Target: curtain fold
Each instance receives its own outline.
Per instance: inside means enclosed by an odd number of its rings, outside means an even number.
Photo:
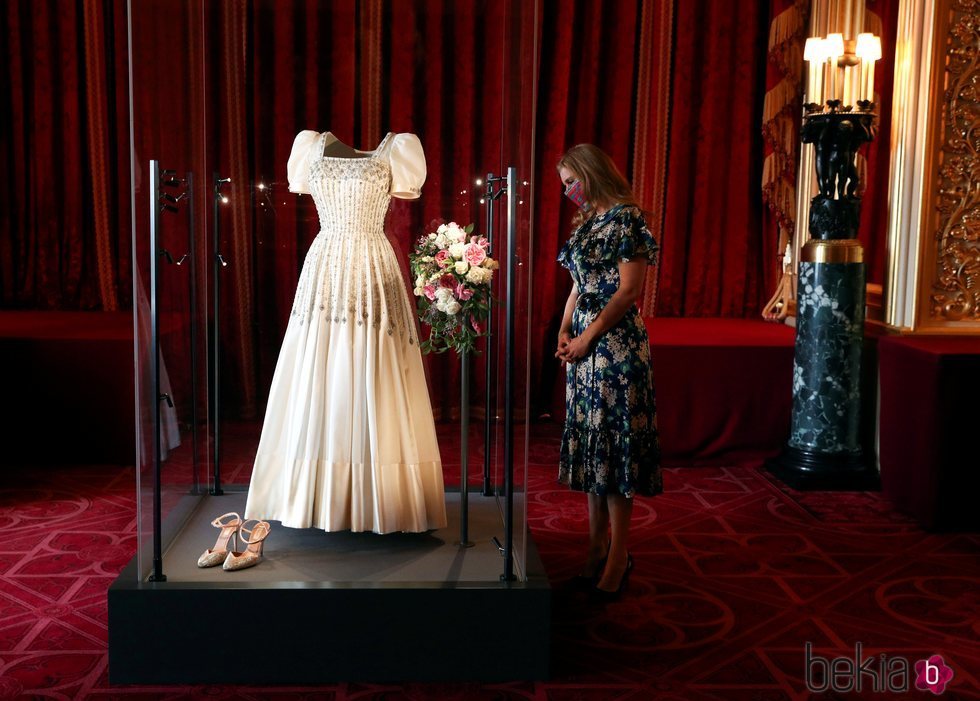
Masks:
[[[128,128],[128,121],[119,122],[127,101],[125,74],[116,73],[127,52],[125,25],[125,3],[118,0],[104,3],[66,3],[53,0],[5,2],[0,10],[3,21],[0,30],[0,99],[6,119],[0,121],[0,161],[6,175],[0,189],[0,307],[31,309],[114,309],[130,304],[128,248],[122,245],[128,236],[128,198],[123,199],[117,184],[128,175],[119,156],[128,154],[128,140],[118,140]]]
[[[678,3],[675,16],[672,103],[667,174],[667,190],[657,314],[667,316],[754,316],[760,312],[766,292],[763,285],[766,264],[774,264],[771,239],[763,233],[761,200],[758,188],[762,173],[763,143],[759,128],[764,97],[769,21],[768,0],[746,0],[733,4],[698,0]]]
[[[648,224],[655,239],[659,242],[663,239],[663,216],[666,188],[668,139],[670,119],[671,62],[673,44],[673,19],[675,0],[643,0],[638,54],[636,110],[634,120],[634,148],[632,184],[637,197],[650,214]],[[649,267],[639,305],[642,314],[649,316],[655,314],[659,272],[659,265]]]
[[[865,31],[871,31],[881,36],[883,51],[882,59],[876,64],[875,89],[879,115],[876,139],[859,150],[866,163],[861,219],[857,236],[864,249],[867,282],[881,284],[885,281],[887,258],[886,252],[888,220],[888,183],[891,149],[890,143],[895,47],[897,35],[899,0],[867,0],[865,22]]]
[[[764,98],[762,131],[764,142],[764,155],[762,183],[762,198],[767,207],[763,214],[764,235],[773,243],[771,251],[763,251],[764,269],[764,287],[767,292],[773,290],[781,272],[779,267],[769,263],[780,259],[793,235],[796,213],[796,184],[800,154],[800,131],[804,87],[802,80],[804,73],[803,51],[808,33],[810,0],[772,0],[770,8],[770,21],[766,83],[767,90]]]

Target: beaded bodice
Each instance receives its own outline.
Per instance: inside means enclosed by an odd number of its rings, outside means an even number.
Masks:
[[[322,155],[328,131],[315,144],[309,167],[309,191],[316,205],[321,229],[309,249],[300,277],[291,313],[304,325],[312,315],[319,314],[325,323],[368,325],[391,334],[397,330],[414,344],[415,326],[399,264],[384,231],[384,222],[390,202],[391,168],[388,151],[393,134],[389,133],[374,151],[363,157],[334,157]]]
[[[383,225],[390,201],[390,165],[387,155],[387,147],[393,135],[389,132],[374,151],[364,157],[331,157],[322,155],[328,133],[323,135],[318,146],[320,156],[311,161],[309,179],[310,191],[316,206],[322,232],[335,232],[342,235],[361,234],[383,235]]]

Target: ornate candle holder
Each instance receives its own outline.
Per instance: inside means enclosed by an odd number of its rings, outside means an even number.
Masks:
[[[858,101],[856,110],[833,99],[823,105],[812,103],[805,105],[801,141],[814,144],[818,193],[810,202],[809,228],[811,237],[801,250],[797,286],[797,311],[791,434],[784,451],[766,466],[770,471],[795,489],[868,489],[877,485],[877,473],[866,465],[862,455],[860,425],[860,381],[865,299],[865,270],[862,247],[857,239],[861,200],[857,193],[860,185],[855,159],[859,147],[875,137],[875,115],[871,101]]]

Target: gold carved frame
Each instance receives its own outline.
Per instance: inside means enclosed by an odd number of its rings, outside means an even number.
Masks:
[[[888,266],[885,295],[885,326],[903,333],[980,334],[980,91],[973,85],[980,82],[980,0],[901,0],[896,58],[889,198]]]

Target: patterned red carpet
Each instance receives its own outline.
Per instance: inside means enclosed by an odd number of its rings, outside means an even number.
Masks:
[[[552,679],[543,682],[490,685],[389,685],[343,684],[318,688],[186,687],[110,687],[107,680],[106,588],[135,550],[135,507],[133,470],[113,467],[5,468],[0,497],[0,698],[184,699],[199,698],[380,700],[409,699],[513,699],[568,701],[575,699],[706,701],[877,698],[933,698],[931,692],[915,690],[916,672],[910,671],[908,693],[870,693],[872,672],[863,675],[864,693],[808,693],[803,680],[806,642],[821,659],[855,658],[855,644],[862,644],[861,659],[883,676],[883,667],[939,655],[955,674],[940,699],[980,699],[980,535],[928,535],[897,513],[877,494],[800,494],[783,489],[755,464],[667,470],[665,495],[637,502],[632,549],[637,565],[625,598],[602,609],[560,589],[560,583],[576,571],[585,530],[584,500],[554,482],[557,439],[552,434],[536,437],[531,451],[530,526],[555,587]],[[221,646],[216,628],[215,660],[233,667],[249,660],[233,645]]]

